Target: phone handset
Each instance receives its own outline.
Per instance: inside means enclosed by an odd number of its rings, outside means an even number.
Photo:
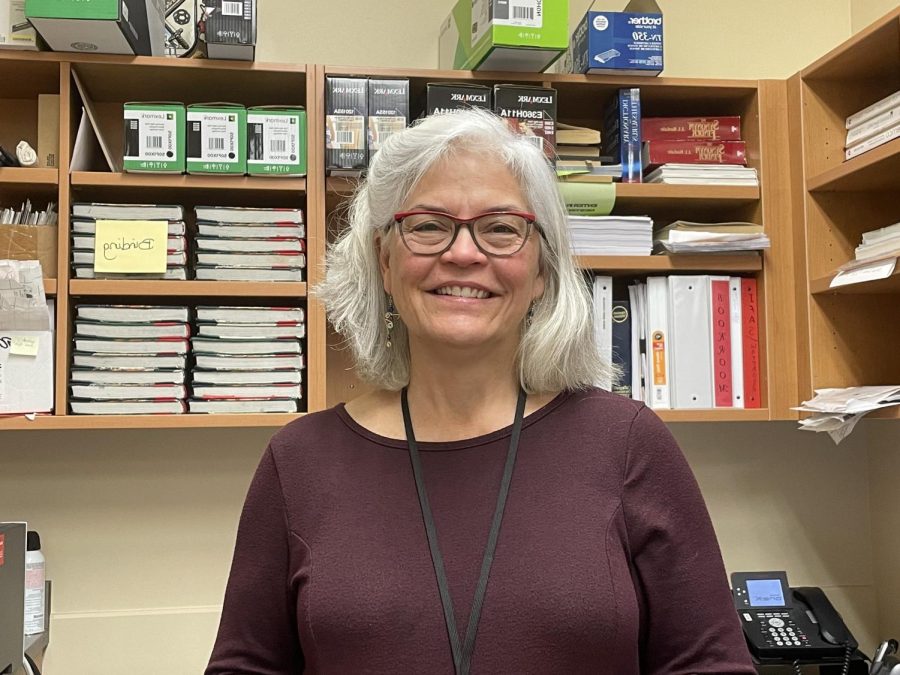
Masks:
[[[854,649],[858,646],[842,619],[820,587],[794,587],[793,591],[794,597],[807,606],[805,613],[812,622],[817,625],[821,636],[828,643]]]

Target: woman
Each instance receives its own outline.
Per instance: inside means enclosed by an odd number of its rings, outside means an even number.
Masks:
[[[250,488],[241,522],[217,640],[207,674],[242,673],[582,673],[753,673],[729,592],[714,532],[690,469],[663,423],[644,405],[590,386],[611,371],[593,344],[589,296],[570,256],[565,212],[551,170],[540,151],[491,114],[474,110],[427,120],[388,139],[351,204],[350,226],[329,253],[327,279],[318,290],[334,326],[346,336],[362,376],[377,386],[373,393],[290,424],[273,438]]]

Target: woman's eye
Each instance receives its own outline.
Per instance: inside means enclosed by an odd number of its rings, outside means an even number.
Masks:
[[[439,232],[444,231],[447,229],[446,225],[438,221],[427,221],[422,223],[416,224],[413,228],[413,232]]]

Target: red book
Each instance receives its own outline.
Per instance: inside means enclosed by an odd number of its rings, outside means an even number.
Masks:
[[[711,295],[713,363],[714,389],[714,407],[733,407],[732,363],[730,306],[729,291],[729,280],[712,278],[710,283]]]
[[[757,285],[756,278],[741,278],[742,333],[743,369],[745,408],[761,408],[759,339],[758,322]]]
[[[744,141],[723,141],[715,142],[693,141],[650,141],[643,144],[642,158],[644,167],[673,163],[690,164],[727,164],[746,165],[746,149]]]
[[[687,141],[737,141],[741,140],[740,116],[715,116],[711,117],[646,117],[641,120],[642,141],[662,141],[666,140]]]

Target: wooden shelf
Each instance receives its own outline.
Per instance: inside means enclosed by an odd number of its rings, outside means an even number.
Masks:
[[[52,279],[44,278],[43,281],[44,291],[46,295],[56,295],[57,289],[58,284],[56,279]]]
[[[900,265],[889,278],[840,286],[831,289],[830,284],[835,275],[831,275],[811,280],[809,290],[812,295],[845,295],[868,294],[900,294]]]
[[[838,166],[808,178],[807,189],[812,192],[821,191],[850,191],[900,189],[900,138],[894,140],[847,161]]]
[[[769,421],[770,417],[768,408],[748,409],[721,408],[717,409],[691,409],[669,410],[654,410],[664,422],[722,422],[747,421]]]
[[[58,181],[58,169],[50,168],[10,167],[0,168],[0,183],[12,184],[35,185],[57,185]]]
[[[866,415],[866,419],[871,419],[894,420],[900,419],[900,406],[893,406],[891,407],[878,409]]]
[[[158,188],[184,190],[193,190],[284,191],[306,193],[306,178],[271,178],[255,176],[230,176],[116,173],[104,172],[72,172],[71,181],[73,186],[113,188]]]
[[[21,416],[0,416],[0,430],[58,430],[133,429],[175,429],[198,428],[265,427],[278,428],[301,416],[304,413],[278,414],[201,414],[159,415],[37,415],[34,420]]]
[[[114,296],[131,297],[136,296],[181,297],[306,297],[307,287],[306,282],[256,282],[210,281],[136,280],[74,279],[69,282],[69,294],[75,296]]]
[[[577,264],[584,269],[607,272],[616,275],[637,275],[685,271],[700,272],[733,272],[738,273],[755,272],[762,269],[762,257],[757,253],[748,252],[731,254],[694,254],[635,256],[577,256]]]

